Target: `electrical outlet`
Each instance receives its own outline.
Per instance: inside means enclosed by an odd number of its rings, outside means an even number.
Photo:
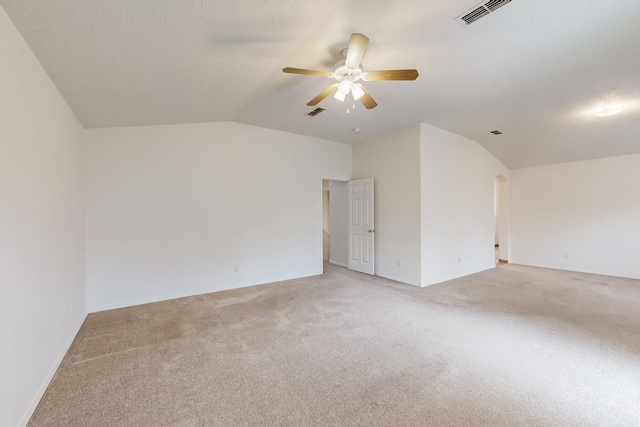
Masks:
[[[458,263],[460,264],[462,262],[462,258],[460,257],[458,257]]]
[[[397,267],[401,267],[401,260],[397,260],[396,265],[397,263]]]
[[[570,254],[569,252],[565,252],[564,254],[564,258],[569,259],[570,259]]]
[[[234,266],[234,272],[238,273],[240,270],[239,266]]]

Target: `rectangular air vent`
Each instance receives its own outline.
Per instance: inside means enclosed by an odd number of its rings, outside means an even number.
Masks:
[[[491,12],[483,6],[481,6],[465,14],[459,18],[466,26],[489,14]]]
[[[483,17],[488,15],[511,1],[512,0],[489,0],[475,6],[467,11],[456,18],[456,22],[457,21],[464,26],[467,26]]]
[[[323,108],[319,107],[314,110],[306,114],[307,115],[313,117],[321,113],[326,110]]]
[[[492,12],[493,12],[511,1],[512,0],[491,0],[487,2],[486,2],[484,6]]]

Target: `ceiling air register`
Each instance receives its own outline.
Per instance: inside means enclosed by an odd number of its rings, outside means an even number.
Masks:
[[[467,26],[483,17],[488,15],[493,12],[505,5],[511,2],[511,0],[491,0],[480,3],[462,14],[455,19],[464,26]]]

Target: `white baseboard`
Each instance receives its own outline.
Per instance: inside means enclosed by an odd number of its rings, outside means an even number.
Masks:
[[[43,381],[38,391],[34,397],[31,403],[25,412],[18,424],[19,427],[25,427],[33,415],[40,401],[44,395],[61,363],[67,353],[80,330],[88,314],[86,311],[81,318],[80,322],[76,326],[72,335],[56,359],[49,372]]]
[[[420,287],[420,284],[417,282],[387,274],[385,273],[375,272],[375,275],[380,277],[398,282],[409,285]]]
[[[140,305],[182,298],[224,291],[268,284],[304,278],[322,274],[321,264],[319,264],[320,270],[315,270],[303,275],[288,277],[273,277],[268,279],[268,281],[249,281],[241,283],[227,284],[220,286],[187,290],[175,293],[155,295],[144,298],[135,299],[113,302],[114,303],[96,305],[89,303],[87,312],[92,313]]]
[[[421,287],[425,287],[445,282],[467,276],[492,269],[497,267],[494,263],[486,266],[460,273],[456,273],[452,275],[442,276],[436,279],[426,283],[420,284]]]
[[[542,264],[534,263],[524,262],[517,260],[511,261],[510,259],[509,263],[512,264],[519,265],[542,268],[565,271],[569,271],[573,272],[590,274],[624,278],[640,280],[640,276],[629,275],[621,274],[618,272],[614,272],[603,270],[593,269],[577,268],[572,266],[560,265],[547,264],[541,263]]]

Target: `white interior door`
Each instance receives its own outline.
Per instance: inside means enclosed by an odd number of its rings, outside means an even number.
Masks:
[[[374,270],[374,178],[366,178],[362,179],[349,181],[348,185],[349,225],[348,229],[349,237],[349,248],[348,267],[349,269],[373,275]]]

